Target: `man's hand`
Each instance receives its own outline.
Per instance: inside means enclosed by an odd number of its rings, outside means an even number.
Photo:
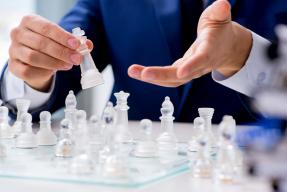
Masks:
[[[217,0],[203,12],[200,18],[198,26],[198,37],[181,59],[178,59],[175,63],[170,66],[160,67],[155,66],[153,67],[146,67],[139,65],[133,65],[129,68],[128,73],[130,77],[143,81],[154,84],[167,87],[176,87],[186,83],[193,79],[198,78],[214,70],[216,70],[227,77],[231,76],[241,69],[248,57],[252,46],[252,37],[251,32],[238,24],[231,21],[231,6],[227,0]]]
[[[67,32],[55,24],[39,16],[34,15],[24,16],[19,26],[13,29],[11,33],[11,40],[12,42],[9,51],[10,56],[8,65],[11,72],[15,75],[23,80],[32,87],[40,91],[47,91],[50,86],[52,77],[55,72],[59,70],[70,70],[75,65],[79,65],[83,57],[75,50],[80,46],[80,42],[72,34]],[[88,45],[91,50],[93,46],[91,41],[88,41]]]

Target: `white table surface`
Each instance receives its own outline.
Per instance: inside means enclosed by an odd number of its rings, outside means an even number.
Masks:
[[[79,192],[96,192],[110,192],[117,191],[115,192],[128,191],[153,192],[181,192],[185,191],[200,192],[263,192],[270,192],[269,187],[267,182],[261,181],[257,179],[245,178],[241,184],[228,184],[220,185],[216,184],[209,179],[198,179],[192,178],[191,172],[186,172],[176,175],[140,188],[124,189],[126,188],[117,188],[95,185],[66,183],[38,180],[13,179],[5,178],[0,178],[0,192],[46,192],[51,191],[56,192],[56,191]],[[190,137],[192,128],[192,124],[175,123],[175,131],[177,135],[180,142],[188,141]],[[133,131],[135,138],[139,137],[138,126],[138,122],[130,122],[130,129]],[[160,128],[159,123],[154,123],[154,129],[155,135],[160,132]]]

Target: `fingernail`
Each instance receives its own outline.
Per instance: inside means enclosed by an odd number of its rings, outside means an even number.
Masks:
[[[136,69],[132,69],[132,71],[131,69],[129,73],[131,77],[136,78],[140,78],[141,72],[140,70]]]
[[[79,40],[74,38],[72,38],[68,40],[68,45],[71,47],[69,48],[76,49],[79,47]]]
[[[72,69],[73,65],[67,65],[62,69],[64,70],[68,70]]]
[[[70,57],[71,61],[75,64],[80,64],[81,62],[81,58],[82,56],[81,55],[76,53],[77,54],[72,54]]]
[[[151,72],[146,72],[144,76],[144,79],[148,81],[151,81],[156,79],[156,74],[155,73],[150,71]]]

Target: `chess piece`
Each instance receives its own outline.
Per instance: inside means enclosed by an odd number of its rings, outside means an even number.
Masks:
[[[74,145],[72,140],[71,137],[71,125],[72,125],[71,121],[67,119],[63,119],[60,124],[60,138],[56,146],[55,152],[55,156],[58,157],[65,157],[63,158],[72,157],[73,155],[74,149]]]
[[[75,121],[75,117],[77,110],[77,103],[76,96],[75,96],[73,91],[71,90],[70,90],[68,95],[67,96],[65,100],[65,110],[64,108],[65,115],[65,119],[67,119],[72,123],[71,127],[72,126],[77,123]]]
[[[115,108],[116,112],[116,135],[115,135],[117,142],[128,143],[132,142],[132,135],[129,130],[128,121],[128,111],[129,107],[127,104],[127,100],[130,94],[122,91],[119,92],[114,94],[117,100]]]
[[[82,54],[83,58],[81,65],[80,63],[81,75],[81,84],[83,89],[87,89],[104,83],[104,81],[101,73],[97,69],[92,57],[90,53],[91,51],[86,44],[87,38],[85,35],[85,30],[84,32],[81,28],[77,27],[72,30],[73,35],[80,40],[80,46],[77,51],[81,54]]]
[[[31,102],[30,100],[22,99],[18,99],[16,100],[17,112],[17,118],[15,122],[12,127],[13,131],[15,135],[16,136],[17,136],[22,132],[22,128],[21,119],[22,114],[28,113],[28,110]]]
[[[158,155],[160,156],[171,157],[177,155],[178,149],[176,136],[174,132],[173,123],[174,119],[173,115],[174,111],[174,107],[169,97],[165,97],[165,99],[163,103],[162,104],[161,112],[162,116],[160,117],[161,123],[161,129],[165,131],[157,138]]]
[[[55,145],[57,142],[57,138],[54,132],[52,131],[51,126],[51,116],[50,112],[46,111],[44,111],[40,113],[40,128],[36,136],[37,136],[38,145]]]
[[[8,121],[9,121],[8,112],[9,114],[8,108],[4,106],[0,106],[0,138],[3,139],[10,139],[14,137],[14,135],[12,129],[9,124]]]
[[[195,160],[194,164],[192,167],[192,173],[194,177],[199,178],[209,178],[212,176],[213,168],[209,158],[210,158],[209,152],[208,142],[209,137],[204,133],[207,133],[203,130],[205,130],[204,125],[200,125],[200,128],[198,129],[202,130],[199,137],[197,138],[198,146],[197,156]]]
[[[92,158],[91,157],[90,142],[88,132],[88,128],[86,116],[86,112],[82,110],[78,110],[76,114],[76,118],[77,122],[76,128],[73,134],[74,134],[73,140],[75,143],[75,154],[70,164],[70,172],[77,174],[90,174],[93,172],[94,168],[94,162]]]
[[[32,118],[31,114],[27,113],[24,113],[21,118],[23,130],[24,131],[20,133],[16,139],[16,147],[19,148],[27,149],[36,148],[37,146],[37,138],[35,134],[33,133],[32,126]]]
[[[194,119],[193,132],[192,132],[193,134],[191,140],[187,143],[189,144],[188,149],[189,152],[197,152],[199,149],[198,141],[197,141],[199,136],[200,136],[201,131],[204,131],[199,129],[205,128],[204,127],[204,119],[200,117],[198,117]]]
[[[138,141],[136,147],[134,151],[134,155],[137,157],[142,157],[147,158],[154,157],[156,156],[157,148],[156,143],[153,141],[151,137],[152,133],[152,121],[148,119],[142,119],[140,123],[140,127],[144,134],[142,139]]]
[[[226,183],[234,182],[238,175],[240,171],[241,163],[240,153],[235,144],[234,145],[236,130],[236,125],[235,121],[232,116],[224,116],[222,121],[219,126],[220,137],[219,142],[219,149],[216,157],[215,168],[215,176],[217,180]]]
[[[208,139],[208,145],[211,154],[216,154],[217,150],[217,144],[216,140],[215,135],[213,132],[212,127],[212,118],[214,113],[214,109],[212,108],[199,108],[198,110],[200,117],[202,117],[204,119],[204,123],[205,133]]]

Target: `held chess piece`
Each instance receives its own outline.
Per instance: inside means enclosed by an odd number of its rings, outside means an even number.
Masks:
[[[137,143],[136,147],[134,151],[134,156],[139,157],[149,158],[154,157],[156,156],[157,148],[156,144],[152,139],[151,137],[152,133],[152,121],[148,119],[142,119],[140,123],[140,127],[144,134],[143,138],[139,141]]]
[[[30,100],[22,99],[18,99],[16,100],[17,112],[17,118],[15,122],[12,127],[12,128],[16,137],[18,135],[22,132],[22,128],[21,119],[22,114],[28,113],[28,110],[31,102]]]
[[[9,112],[7,107],[3,106],[1,106],[0,109],[0,135],[1,139],[10,139],[14,137],[14,135],[11,127],[10,126],[8,122],[9,121],[8,114]]]
[[[32,118],[31,114],[27,113],[26,113],[22,115],[21,119],[23,128],[23,132],[20,133],[16,139],[16,147],[19,148],[27,149],[36,148],[37,146],[37,138],[35,134],[33,133],[32,126]]]
[[[63,119],[60,124],[60,138],[56,146],[55,152],[55,156],[58,157],[65,157],[63,158],[71,157],[73,156],[74,146],[74,145],[71,138],[71,132],[70,134],[71,128],[71,121],[67,119]]]
[[[44,111],[40,113],[40,128],[36,136],[37,136],[38,145],[55,145],[57,142],[57,138],[54,132],[52,131],[51,126],[51,116],[50,112],[46,111]]]
[[[68,95],[67,96],[65,100],[65,110],[64,108],[65,115],[65,119],[67,119],[73,124],[72,126],[76,123],[75,121],[75,117],[77,110],[77,103],[76,96],[75,96],[73,91],[71,90],[70,90]]]
[[[121,91],[117,93],[114,93],[114,97],[115,96],[117,101],[116,102],[115,111],[116,109],[116,135],[115,135],[117,143],[118,142],[125,143],[129,143],[133,140],[131,132],[129,131],[128,120],[128,111],[129,107],[127,104],[127,100],[130,94],[122,91]]]
[[[91,52],[86,44],[87,38],[85,35],[85,31],[81,30],[81,28],[77,27],[72,30],[73,35],[77,38],[79,39],[81,44],[79,49],[77,51],[81,54],[83,55],[83,60],[81,64],[80,63],[81,75],[81,84],[83,89],[86,89],[97,86],[104,83],[104,81],[102,75],[98,70],[96,67],[96,66],[90,53]]]
[[[173,126],[174,116],[173,118],[174,107],[169,97],[165,97],[165,99],[163,103],[162,104],[161,112],[162,116],[160,117],[161,123],[161,129],[165,131],[157,138],[157,142],[158,154],[161,158],[161,156],[166,157],[171,157],[177,155],[178,151],[177,140],[176,135],[175,135]]]
[[[234,144],[236,132],[236,125],[235,121],[232,116],[224,116],[223,121],[220,123],[219,128],[220,137],[219,140],[219,149],[216,157],[215,168],[215,176],[216,181],[218,181],[226,183],[233,183],[237,179],[240,174],[241,170],[242,162],[239,149],[238,150],[235,144]]]
[[[202,117],[204,120],[204,125],[205,133],[208,139],[208,145],[211,154],[215,154],[217,151],[217,144],[216,140],[215,135],[213,132],[212,127],[212,118],[214,113],[214,109],[212,108],[199,108],[198,110],[200,117]]]

